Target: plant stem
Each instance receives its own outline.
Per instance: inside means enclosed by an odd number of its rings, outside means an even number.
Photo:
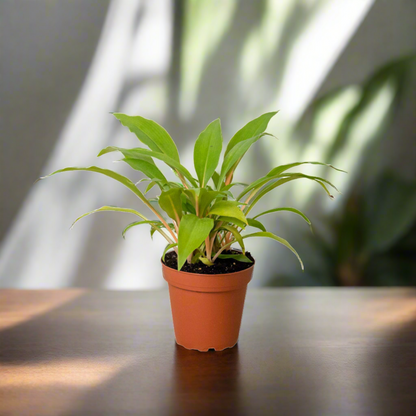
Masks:
[[[210,236],[206,237],[205,244],[206,252],[206,256],[209,261],[211,261],[211,259],[212,247],[210,243],[210,238],[208,237]]]
[[[224,233],[219,240],[219,245],[222,246],[222,243],[226,236],[226,235],[225,231]]]
[[[211,254],[212,252],[212,250],[216,236],[217,236],[217,232],[215,232],[210,240]]]
[[[146,204],[154,213],[159,219],[168,231],[172,235],[174,242],[176,242],[178,241],[176,236],[163,218],[157,210],[153,208],[153,206],[149,203],[147,204]]]
[[[177,171],[176,171],[179,178],[186,189],[189,189],[188,184],[187,184],[185,179],[181,173]]]
[[[254,190],[248,197],[245,202],[244,205],[241,206],[241,210],[243,211],[248,207],[248,203],[257,192],[257,190]]]
[[[225,186],[229,185],[231,183],[233,176],[233,172],[231,172],[227,177],[225,181]]]

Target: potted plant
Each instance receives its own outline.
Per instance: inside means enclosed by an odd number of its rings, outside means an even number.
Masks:
[[[296,255],[303,269],[302,261],[293,247],[284,239],[266,230],[258,217],[278,211],[290,211],[300,216],[310,225],[309,219],[296,208],[276,207],[253,215],[252,210],[264,195],[283,184],[299,179],[314,180],[332,198],[327,186],[336,187],[321,177],[289,172],[291,168],[304,164],[316,164],[334,167],[320,162],[299,162],[282,165],[273,169],[266,175],[247,185],[233,181],[235,171],[244,155],[254,143],[264,136],[270,134],[265,132],[269,122],[276,112],[269,112],[249,122],[234,135],[226,147],[221,167],[217,170],[222,150],[223,142],[220,120],[214,120],[200,134],[195,143],[194,156],[195,178],[181,163],[176,145],[166,130],[155,122],[142,117],[115,113],[115,117],[134,134],[148,149],[140,147],[130,149],[115,147],[102,149],[98,156],[113,152],[120,152],[123,156],[122,160],[132,168],[143,173],[147,177],[136,184],[121,174],[94,166],[82,168],[70,167],[53,172],[44,178],[61,172],[76,171],[90,171],[105,175],[123,184],[135,194],[154,215],[151,220],[135,209],[105,206],[86,213],[74,221],[99,211],[115,211],[129,213],[138,216],[139,220],[131,223],[123,230],[123,237],[130,228],[145,224],[149,225],[151,234],[158,233],[166,239],[167,245],[161,257],[163,275],[169,287],[176,342],[186,348],[206,351],[210,349],[219,350],[232,347],[237,343],[247,285],[251,279],[255,260],[245,249],[244,239],[257,237],[270,238],[284,245]],[[179,180],[170,181],[155,164],[154,159],[165,162],[173,171]],[[145,194],[153,187],[159,187],[160,194],[158,198],[148,199]],[[143,181],[149,181],[146,189],[142,192],[137,185]],[[247,227],[254,227],[257,231],[243,234]],[[239,246],[239,251],[231,247],[235,244]],[[234,192],[237,187],[243,188],[240,192]]]

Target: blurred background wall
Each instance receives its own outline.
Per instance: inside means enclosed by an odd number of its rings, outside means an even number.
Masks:
[[[247,183],[278,164],[304,160],[324,160],[350,172],[346,175],[316,168],[302,171],[323,175],[336,184],[342,193],[332,202],[321,190],[301,181],[271,194],[258,209],[292,205],[306,212],[314,226],[314,234],[289,212],[267,217],[265,224],[274,232],[289,240],[303,258],[306,271],[300,272],[296,258],[272,241],[255,241],[247,245],[257,260],[253,285],[416,285],[416,98],[415,94],[416,4],[413,0],[141,0],[3,0],[0,4],[0,175],[1,195],[0,236],[0,287],[46,288],[76,286],[125,289],[150,289],[164,286],[158,261],[165,242],[157,238],[152,242],[146,229],[136,229],[123,241],[121,231],[131,220],[123,214],[102,213],[86,218],[69,232],[72,221],[83,213],[103,205],[140,206],[123,188],[91,173],[68,173],[34,184],[37,177],[62,167],[98,165],[115,169],[137,182],[141,175],[125,166],[114,165],[110,155],[97,160],[94,156],[109,143],[122,147],[137,147],[137,139],[113,120],[109,112],[118,111],[150,117],[166,127],[178,145],[184,165],[192,167],[192,148],[197,135],[211,121],[220,116],[225,140],[248,121],[266,111],[280,110],[267,130],[279,137],[258,142],[237,173],[237,179]]]

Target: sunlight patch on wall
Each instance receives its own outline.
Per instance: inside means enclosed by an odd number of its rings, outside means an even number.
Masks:
[[[159,0],[146,1],[141,17],[138,22],[136,34],[130,52],[130,63],[127,65],[128,69],[128,76],[136,80],[139,78],[156,78],[165,75],[166,69],[170,66],[172,52],[173,12],[173,6],[171,1]]]
[[[112,267],[104,284],[104,289],[131,290],[153,290],[163,287],[165,283],[162,277],[160,260],[167,241],[158,235],[154,235],[153,241],[150,236],[150,227],[147,225],[141,225],[132,229],[126,234],[126,238],[122,243],[117,246],[117,253],[116,260],[112,263]]]
[[[351,86],[342,90],[337,94],[327,100],[317,112],[313,123],[311,136],[305,145],[302,144],[300,153],[296,160],[305,161],[324,161],[329,146],[333,143],[338,132],[341,124],[348,112],[357,104],[361,97],[361,89],[357,86]],[[296,204],[303,205],[309,200],[313,192],[317,191],[317,184],[305,180],[292,183],[291,191]],[[329,168],[324,168],[320,169],[315,166],[306,166],[302,167],[302,172],[312,175],[322,175],[327,178],[331,173]],[[344,175],[338,173],[333,181],[338,184],[341,176]],[[327,161],[337,167],[345,170],[343,165],[338,165],[331,161]]]
[[[289,161],[297,161],[299,157],[299,151],[296,145],[290,144],[290,139],[294,137],[294,130],[295,126],[338,57],[354,34],[374,2],[373,0],[365,0],[359,3],[342,0],[335,2],[324,0],[315,0],[317,1],[296,2],[298,8],[302,4],[310,9],[303,18],[304,24],[299,33],[291,34],[292,38],[286,40],[281,47],[290,48],[288,55],[284,62],[278,62],[280,73],[275,75],[282,78],[277,88],[274,102],[268,106],[268,110],[279,109],[279,114],[270,122],[268,131],[275,132],[281,140],[258,143],[269,162],[269,167]],[[296,12],[296,7],[291,12]]]
[[[147,118],[158,120],[163,120],[166,114],[168,102],[168,88],[166,78],[156,79],[152,79],[131,89],[122,106],[121,112],[131,115],[140,114]],[[128,136],[134,137],[137,144],[137,139],[126,129],[124,129]]]
[[[76,218],[85,208],[90,209],[104,191],[120,192],[118,187],[114,187],[113,183],[104,186],[98,175],[85,173],[50,178],[47,183],[39,183],[31,189],[4,242],[0,254],[0,273],[3,285],[7,287],[36,288],[61,287],[71,285],[90,229],[87,223],[70,233],[68,229],[72,219]],[[101,37],[85,82],[69,117],[43,170],[44,175],[65,166],[91,166],[91,159],[104,144],[113,121],[108,113],[114,110],[114,104],[121,88],[125,71],[125,61],[130,49],[130,39],[136,13],[141,6],[141,2],[111,2]]]
[[[179,112],[182,119],[189,119],[195,110],[196,102],[204,67],[213,53],[216,49],[229,28],[237,4],[237,0],[213,0],[207,1],[187,0],[185,4],[185,17],[182,47],[181,62],[181,80],[180,93]]]
[[[272,0],[268,0],[264,12],[260,25],[251,31],[245,43],[242,51],[240,64],[241,76],[241,89],[246,92],[251,92],[252,85],[260,74],[264,65],[267,65],[268,61],[276,50],[281,40],[283,34],[284,24],[286,20],[296,3],[296,0],[290,0],[282,2],[277,2]]]
[[[347,0],[338,0],[324,3],[314,18],[304,30],[291,51],[288,63],[284,71],[284,80],[282,84],[282,89],[276,101],[276,108],[283,108],[286,116],[294,122],[298,119],[314,95],[338,57],[358,27],[375,0],[362,0],[358,2]]]
[[[344,193],[348,193],[348,186],[354,178],[354,172],[357,168],[361,160],[361,156],[370,141],[376,137],[380,130],[393,102],[396,90],[396,86],[394,82],[390,80],[382,85],[369,104],[362,112],[356,120],[348,135],[348,145],[343,148],[338,154],[333,162],[334,166],[341,166],[351,174],[337,177],[337,184]]]
[[[323,105],[315,120],[312,132],[312,136],[308,144],[304,149],[301,158],[303,160],[323,160],[325,151],[332,142],[338,132],[341,123],[346,115],[358,102],[361,96],[361,89],[357,86],[350,86],[340,91],[338,94]]]
[[[139,114],[144,117],[153,119],[163,125],[167,114],[168,96],[168,76],[171,63],[173,40],[173,3],[169,0],[147,1],[145,11],[138,26],[131,52],[132,60],[129,69],[129,82],[132,86],[126,93],[120,111],[132,115]],[[107,289],[156,289],[165,285],[161,273],[160,256],[165,246],[165,241],[156,236],[151,241],[149,226],[145,226],[136,227],[126,234],[126,239],[117,243],[115,258],[110,268],[103,286]],[[175,179],[170,168],[161,161],[155,160],[157,165],[167,178]],[[144,147],[125,127],[120,126],[120,132],[139,146]],[[149,182],[145,182],[137,186],[144,192]],[[140,212],[144,204],[140,203]]]
[[[348,194],[349,186],[356,180],[355,172],[358,168],[363,154],[370,142],[376,139],[390,109],[396,93],[396,85],[390,80],[381,85],[370,101],[356,117],[345,139],[345,143],[338,149],[334,157],[327,162],[348,172],[348,174],[340,173],[328,168],[305,167],[302,171],[307,174],[322,176],[334,183],[343,194]],[[329,148],[333,145],[342,123],[347,115],[357,104],[361,99],[363,93],[359,87],[352,86],[346,89],[331,100],[317,114],[311,141],[299,159],[304,160],[324,160]],[[303,206],[307,203],[315,192],[322,192],[314,182],[303,180],[293,184],[291,190],[291,194],[296,204]],[[335,200],[325,204],[325,209],[334,210],[342,200],[342,195],[334,191]]]

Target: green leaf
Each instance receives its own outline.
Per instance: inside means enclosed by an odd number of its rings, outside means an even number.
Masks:
[[[153,181],[149,178],[143,178],[141,179],[135,183],[135,186],[137,186],[143,182],[149,182]]]
[[[110,211],[115,212],[119,212],[130,213],[140,217],[141,218],[146,221],[148,221],[148,219],[143,215],[134,209],[117,207],[109,206],[104,206],[97,209],[88,212],[80,216],[72,223],[71,228],[81,219],[89,215],[99,212],[106,212]]]
[[[99,173],[112,178],[116,180],[124,185],[129,189],[137,196],[154,212],[154,209],[150,203],[140,190],[138,189],[132,181],[122,175],[115,172],[107,169],[103,169],[95,166],[89,167],[70,167],[58,170],[50,174],[40,178],[40,179],[44,179],[53,175],[64,172],[73,171],[87,171]],[[142,217],[144,219],[148,219],[143,217]]]
[[[166,189],[167,186],[169,188],[167,189],[174,188],[184,189],[183,184],[179,182],[166,181],[165,183],[160,179],[155,178],[153,179],[146,179],[149,181],[156,182],[154,183],[159,183],[163,184],[164,188],[162,189]],[[137,186],[137,183],[136,184]]]
[[[196,215],[196,212],[194,207],[191,203],[182,201],[182,208],[184,212],[188,212],[194,215]]]
[[[255,205],[262,197],[275,188],[293,180],[304,178],[311,179],[304,175],[299,174],[299,175],[288,177],[284,177],[271,183],[263,188],[256,196],[254,200],[250,203],[245,213],[247,215]],[[316,179],[312,179],[320,185],[324,189],[328,196],[332,199],[334,198],[327,188],[323,183]]]
[[[130,159],[135,158],[141,159],[142,156],[148,156],[164,161],[166,164],[189,180],[192,185],[193,186],[197,187],[197,184],[192,176],[188,170],[178,162],[165,154],[141,148],[127,149],[111,146],[102,149],[98,155],[99,156],[112,152],[117,151],[121,152],[125,157]]]
[[[226,194],[219,191],[207,190],[207,188],[190,188],[185,190],[184,189],[184,194],[188,197],[186,201],[195,207],[198,203],[199,211],[199,216],[201,217],[205,216],[205,212],[209,207],[214,200],[218,198],[222,198],[226,196]]]
[[[247,238],[258,237],[264,237],[273,239],[277,241],[285,246],[295,254],[299,261],[301,265],[302,270],[304,270],[304,266],[302,261],[300,257],[294,248],[284,239],[273,234],[269,232],[256,232],[242,237],[243,239]]]
[[[271,118],[279,111],[272,112],[266,113],[253,120],[248,123],[237,132],[232,138],[228,144],[225,152],[224,157],[229,153],[231,149],[241,142],[250,138],[257,136],[265,131]]]
[[[218,217],[216,221],[221,221],[225,223],[230,223],[240,227],[244,229],[246,226],[246,224],[244,222],[232,217],[231,217],[222,216]]]
[[[199,181],[201,187],[204,187],[212,176],[218,164],[222,148],[222,137],[220,120],[216,119],[206,127],[204,131],[200,133],[194,147],[194,162],[195,168]]]
[[[145,191],[145,195],[146,194],[157,184],[161,187],[162,190],[164,188],[155,181],[153,181],[149,183]]]
[[[177,148],[173,140],[164,128],[154,121],[138,116],[130,116],[120,113],[113,113],[114,116],[125,126],[138,137],[139,140],[155,152],[163,153],[178,162],[180,161]]]
[[[178,269],[180,271],[187,258],[190,254],[202,244],[214,226],[214,220],[207,218],[200,218],[192,214],[188,214],[183,216],[179,226],[178,239]]]
[[[89,171],[99,173],[112,178],[116,180],[124,185],[130,190],[153,212],[157,215],[160,215],[157,210],[153,207],[149,201],[143,194],[135,185],[132,181],[116,172],[109,170],[100,168],[95,166],[83,168],[75,167],[70,167],[58,170],[44,177],[39,178],[40,180],[49,177],[58,173],[70,171]],[[170,237],[166,236],[161,230],[157,230],[162,234],[162,236],[171,242]],[[148,219],[140,214],[139,216],[145,220]]]
[[[150,235],[153,240],[153,235],[157,230],[158,232],[158,230],[152,227],[150,231]],[[168,223],[168,225],[172,231],[175,231],[175,227],[174,227],[173,223]],[[163,228],[167,228],[161,223],[160,222],[160,227]]]
[[[268,176],[272,176],[280,174],[289,169],[297,166],[305,164],[320,165],[332,168],[333,169],[340,172],[347,173],[346,171],[337,168],[330,164],[323,163],[314,161],[307,161],[303,162],[298,162],[282,165],[275,168],[270,171],[267,175]]]
[[[198,200],[199,204],[199,210],[200,216],[204,216],[207,210],[210,206],[213,201],[219,197],[222,197],[221,193],[217,191],[211,191],[203,190],[205,191],[201,193]]]
[[[225,180],[227,175],[229,175],[231,171],[234,172],[238,164],[242,158],[251,146],[263,136],[273,136],[267,133],[262,133],[258,135],[245,140],[241,141],[231,148],[231,150],[224,156],[224,160],[221,168],[221,172],[218,181],[221,185],[224,180]]]
[[[200,251],[197,251],[195,255],[192,257],[191,264],[195,264],[199,262],[199,260],[202,255]]]
[[[179,244],[175,243],[170,243],[172,244],[168,244],[165,248],[162,255],[162,260],[165,261],[165,256],[168,250],[170,250],[170,249],[175,247]]]
[[[326,166],[341,172],[345,172],[345,171],[338,169],[331,165],[319,162],[311,161],[305,162],[298,162],[279,166],[273,169],[265,176],[255,181],[245,188],[243,192],[241,192],[237,199],[241,199],[242,197],[250,192],[260,188],[265,184],[271,180],[276,179],[281,177],[293,175],[293,173],[287,173],[282,176],[282,173],[291,168],[297,166],[305,164],[321,165]]]
[[[234,182],[222,188],[222,191],[227,191],[231,189],[232,187],[237,186],[241,186],[245,187],[249,186],[248,184],[239,182]]]
[[[199,258],[199,262],[200,261],[204,264],[208,266],[212,266],[214,263],[206,258],[207,257],[200,256]]]
[[[286,173],[282,175],[288,177],[304,178],[316,181],[317,182],[323,182],[329,185],[339,193],[341,192],[337,189],[337,187],[327,180],[321,177],[315,176],[307,175],[300,173]]]
[[[182,201],[181,196],[183,190],[176,188],[166,191],[162,192],[159,198],[159,204],[162,209],[167,213],[169,217],[175,220],[178,225],[182,216]]]
[[[196,206],[197,201],[202,193],[206,192],[206,188],[189,188],[184,190],[184,196],[186,197],[182,197],[184,202],[189,202],[194,206]]]
[[[212,176],[212,180],[216,189],[217,189],[221,188],[217,185],[219,185],[218,179],[219,181],[219,175],[215,170]]]
[[[242,236],[241,235],[237,230],[236,228],[231,226],[225,225],[221,225],[220,229],[224,229],[232,234],[237,242],[238,242],[242,250],[243,254],[245,254],[245,248]]]
[[[215,215],[224,216],[228,217],[235,218],[241,221],[245,224],[247,224],[247,220],[244,214],[241,210],[236,204],[235,201],[217,201],[211,208],[208,215]]]
[[[308,217],[299,210],[289,207],[280,207],[282,208],[278,208],[265,211],[253,217],[253,219],[255,219],[261,216],[271,213],[281,211],[289,211],[297,214],[303,218],[308,224],[311,228],[312,226],[311,222]]]
[[[240,200],[247,194],[252,191],[256,191],[259,189],[268,182],[275,178],[266,176],[261,178],[260,178],[252,183],[247,187],[238,195],[237,199]]]
[[[266,232],[266,229],[263,224],[259,221],[253,218],[247,218],[248,224],[248,225],[259,229],[265,232]]]
[[[157,184],[162,188],[162,184],[167,182],[166,178],[160,170],[156,166],[151,158],[149,158],[153,163],[148,162],[140,159],[125,158],[121,159],[134,169],[143,173],[149,178],[153,180],[154,179],[159,179],[161,182]]]
[[[158,221],[148,220],[146,221],[137,221],[130,224],[124,229],[122,233],[122,236],[125,240],[125,235],[128,230],[136,226],[143,224],[151,224],[149,225],[162,224]],[[157,230],[156,228],[152,227],[152,228],[154,232]]]
[[[234,259],[240,262],[249,263],[253,263],[253,261],[246,256],[242,254],[220,254],[218,257],[222,259]]]

